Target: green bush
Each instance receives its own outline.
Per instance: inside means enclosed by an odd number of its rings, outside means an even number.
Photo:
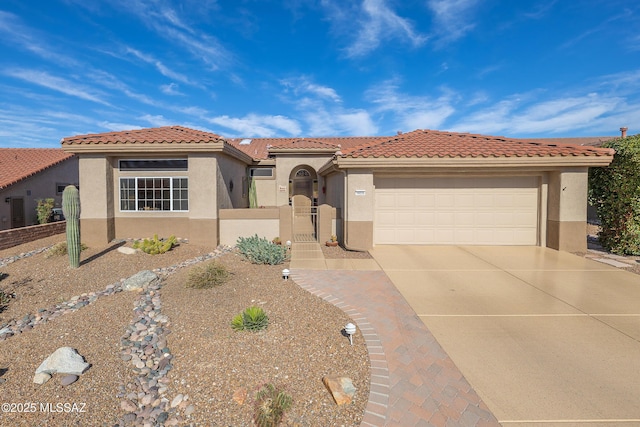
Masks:
[[[269,241],[265,238],[261,238],[256,235],[246,238],[240,237],[237,242],[237,248],[248,260],[255,264],[264,264],[275,265],[283,263],[287,257],[286,248],[280,245],[277,245]]]
[[[276,387],[272,384],[265,384],[256,395],[255,417],[254,419],[257,426],[262,427],[275,427],[280,423],[285,413],[290,407],[292,403],[292,397]]]
[[[177,241],[176,237],[172,235],[167,239],[159,239],[156,233],[152,239],[145,239],[142,241],[135,241],[133,245],[133,249],[139,249],[148,254],[154,255],[157,254],[162,254],[170,250],[177,245]]]
[[[209,288],[221,285],[225,282],[229,275],[229,274],[225,267],[214,262],[213,262],[201,267],[195,267],[190,273],[187,280],[186,287],[200,289]]]
[[[231,324],[232,328],[237,331],[245,330],[254,331],[253,332],[268,328],[269,318],[261,307],[254,306],[246,308],[242,313],[234,316]]]
[[[603,147],[615,149],[616,153],[612,162],[608,167],[591,168],[589,174],[589,201],[596,209],[601,222],[602,230],[598,238],[604,248],[614,253],[640,255],[640,134],[623,138],[618,138],[604,143]]]
[[[60,256],[67,255],[68,251],[67,242],[60,242],[47,250],[44,256],[47,258],[55,256]],[[80,246],[81,251],[85,251],[88,247],[82,242]]]
[[[53,198],[48,198],[44,199],[37,199],[37,205],[36,209],[38,222],[40,224],[45,224],[49,222],[55,202]]]

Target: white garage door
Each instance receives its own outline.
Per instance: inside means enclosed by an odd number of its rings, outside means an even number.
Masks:
[[[498,245],[536,245],[538,233],[538,177],[480,177],[476,178],[378,178],[374,180],[375,194],[374,242],[378,244],[453,244]]]

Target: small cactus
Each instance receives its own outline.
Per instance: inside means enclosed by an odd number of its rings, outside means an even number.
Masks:
[[[64,189],[62,197],[62,207],[66,222],[67,251],[68,251],[70,266],[73,268],[78,268],[79,266],[81,246],[80,237],[80,227],[79,223],[80,213],[80,208],[79,191],[75,186],[69,185]]]

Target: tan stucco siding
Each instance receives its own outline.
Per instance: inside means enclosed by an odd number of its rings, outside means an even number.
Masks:
[[[223,155],[216,155],[218,166],[217,183],[218,209],[243,208],[248,206],[248,193],[243,194],[243,180],[246,180],[247,172],[247,165],[233,158]]]
[[[276,204],[279,206],[284,205],[288,205],[289,201],[289,181],[291,172],[297,167],[303,165],[309,166],[316,172],[330,160],[331,155],[301,155],[279,154],[276,159],[276,168],[277,172],[276,181]],[[324,178],[318,175],[318,186],[320,190],[324,184]],[[319,190],[318,199],[319,204],[324,203],[324,194]]]
[[[263,206],[268,207],[277,206],[277,195],[276,172],[274,168],[274,178],[255,178],[255,182],[258,206]]]
[[[56,190],[57,184],[70,184],[79,185],[79,163],[77,157],[73,157],[57,165],[51,167],[4,189],[0,190],[0,230],[9,229],[11,226],[11,204],[4,201],[9,197],[17,198],[22,198],[24,202],[25,222],[26,226],[34,225],[38,224],[36,211],[37,203],[37,199],[54,198],[55,207],[60,207],[62,198],[61,194],[56,194]]]
[[[189,235],[189,218],[172,218],[160,216],[152,217],[146,216],[144,217],[120,217],[115,219],[115,226],[116,234],[115,238],[119,239],[134,238],[139,239],[152,237],[155,233],[161,238],[166,238],[173,235],[179,238],[187,238]]]
[[[555,249],[572,252],[585,252],[587,248],[586,239],[587,201],[588,183],[588,168],[583,167],[579,168],[567,168],[549,173],[548,205],[547,212],[547,231],[546,238],[548,246]]]

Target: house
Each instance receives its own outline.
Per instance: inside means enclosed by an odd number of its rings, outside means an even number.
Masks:
[[[0,230],[15,228],[38,224],[36,208],[38,199],[54,198],[56,206],[60,206],[62,193],[65,186],[71,184],[78,185],[79,181],[77,157],[60,149],[44,149],[0,148]]]
[[[423,130],[380,137],[290,138],[227,139],[211,133],[176,126],[76,136],[62,139],[63,150],[79,156],[82,234],[84,242],[103,244],[115,238],[142,237],[156,233],[177,235],[203,245],[234,244],[236,236],[257,234],[295,241],[301,236],[322,240],[335,233],[347,249],[367,250],[378,244],[539,245],[572,252],[586,250],[585,228],[588,167],[609,165],[614,153],[612,149],[460,133]],[[249,209],[249,194],[253,191],[259,209]],[[315,226],[311,233],[298,233],[296,227]]]

